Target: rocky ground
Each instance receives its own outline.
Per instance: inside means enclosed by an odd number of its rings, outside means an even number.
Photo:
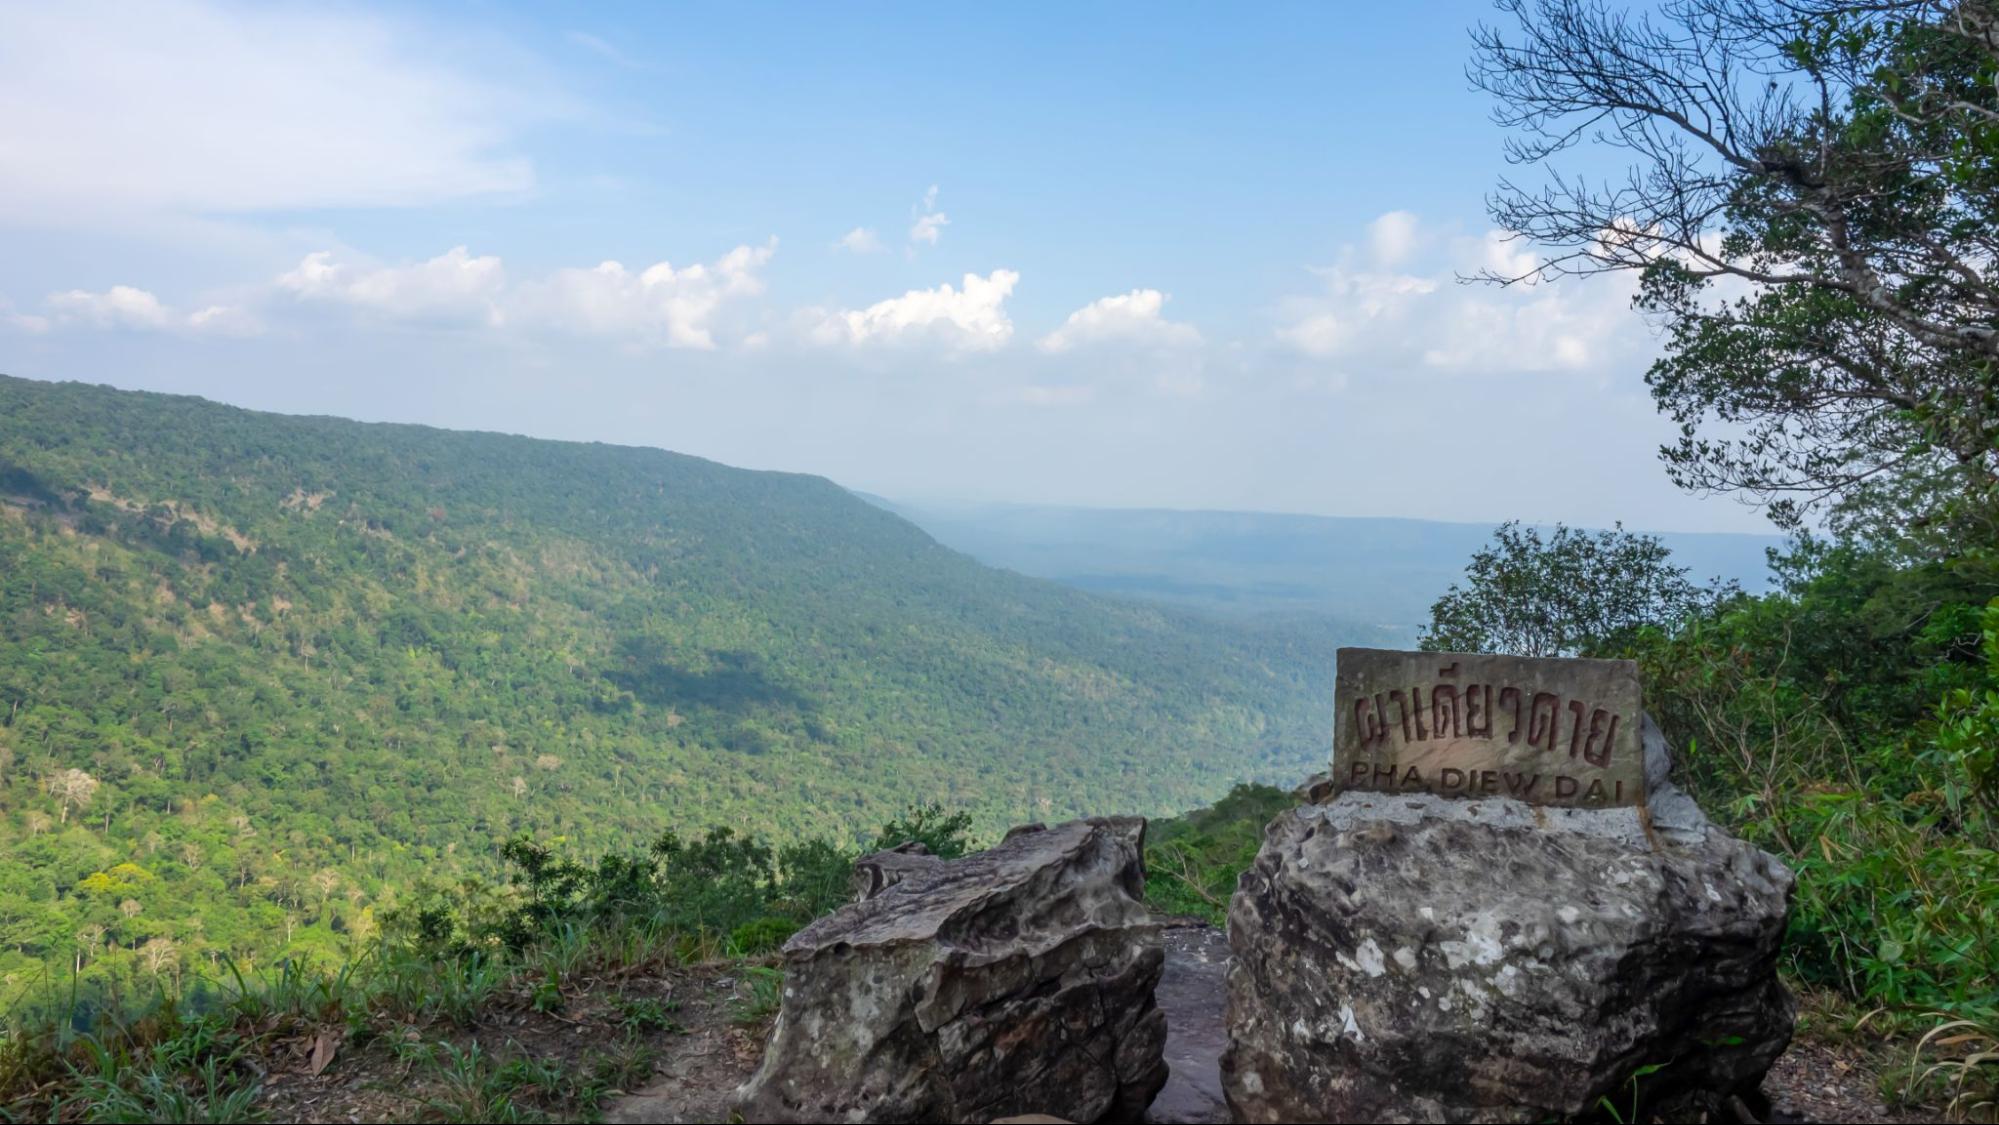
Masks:
[[[1149,1120],[1164,1123],[1226,1123],[1229,1119],[1222,1095],[1218,1062],[1224,1043],[1221,1013],[1225,1000],[1224,974],[1229,953],[1225,933],[1211,925],[1180,924],[1166,930],[1166,968],[1158,990],[1159,1003],[1168,1015],[1167,1059],[1173,1074],[1154,1105]],[[1856,1042],[1826,1042],[1807,1037],[1795,1042],[1772,1069],[1763,1089],[1772,1104],[1773,1122],[1928,1122],[1942,1119],[1937,1109],[1925,1107],[1890,1107],[1883,1096],[1881,1076],[1893,1064],[1880,1049]]]
[[[507,1107],[556,1120],[593,1118],[614,1122],[694,1122],[726,1120],[728,1095],[755,1070],[772,1019],[738,962],[596,984],[569,998],[559,1013],[542,1013],[523,1003],[485,1017],[474,1027],[355,1046],[337,1039],[300,1041],[291,1066],[272,1068],[259,1104],[274,1121],[341,1121],[482,1120],[508,1116]],[[1149,1114],[1152,1122],[1227,1122],[1219,1075],[1227,943],[1216,927],[1182,920],[1165,930],[1166,966],[1156,995],[1170,1022],[1165,1054],[1172,1073]],[[1776,1122],[1920,1122],[1940,1119],[1934,1108],[1889,1105],[1881,1077],[1897,1064],[1884,1048],[1862,1040],[1807,1031],[1777,1063],[1765,1085]],[[524,1059],[540,1065],[524,1074]]]

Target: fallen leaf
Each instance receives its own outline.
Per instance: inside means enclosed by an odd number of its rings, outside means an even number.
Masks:
[[[313,1043],[308,1072],[314,1076],[320,1075],[332,1062],[342,1038],[342,1033],[331,1031],[321,1031]]]

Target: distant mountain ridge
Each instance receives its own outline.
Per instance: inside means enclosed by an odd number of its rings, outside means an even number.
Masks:
[[[1407,643],[1428,619],[1430,604],[1461,576],[1471,554],[1490,540],[1494,525],[1423,520],[1162,509],[1103,509],[1034,505],[895,500],[867,495],[868,500],[906,517],[943,543],[987,563],[1080,588],[1235,615],[1311,613],[1382,628]],[[1782,542],[1777,536],[1712,533],[1660,533],[1678,565],[1688,566],[1696,580],[1735,579],[1752,591],[1765,586],[1765,550]]]

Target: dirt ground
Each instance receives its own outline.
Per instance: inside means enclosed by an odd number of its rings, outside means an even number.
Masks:
[[[408,1028],[399,1042],[382,1038],[354,1048],[339,1040],[322,1047],[324,1034],[299,1041],[291,1052],[272,1061],[260,1104],[274,1122],[400,1122],[430,1120],[476,1121],[505,1115],[496,1098],[504,1096],[520,1108],[558,1120],[593,1119],[657,1122],[726,1121],[725,1099],[759,1061],[772,1017],[747,1015],[750,997],[738,963],[592,982],[568,995],[558,1013],[539,1012],[526,1003],[499,1006],[472,1028],[439,1027],[429,1035]],[[563,1084],[542,1088],[514,1077],[495,1084],[492,1074],[517,1060],[533,1060],[544,1072],[589,1085],[590,1104],[579,1102],[577,1089]],[[649,1002],[648,1011],[666,1013],[667,1026],[632,1025],[631,1004]],[[315,1069],[315,1049],[325,1054],[325,1064]]]
[[[1763,1091],[1772,1103],[1772,1122],[1929,1122],[1943,1120],[1940,1110],[1929,1107],[1890,1106],[1881,1078],[1902,1067],[1887,1050],[1859,1043],[1813,1040],[1809,1034],[1794,1041],[1765,1079]]]

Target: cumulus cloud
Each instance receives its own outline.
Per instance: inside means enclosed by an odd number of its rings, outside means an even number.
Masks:
[[[149,291],[125,285],[116,285],[103,292],[93,292],[77,289],[51,294],[47,303],[61,321],[80,323],[103,328],[164,328],[169,322],[169,315],[157,297]]]
[[[936,208],[939,187],[933,183],[927,190],[915,213],[908,235],[912,247],[918,244],[936,246],[940,240],[942,228],[950,224],[947,214]]]
[[[1322,358],[1336,356],[1352,349],[1372,332],[1408,327],[1410,309],[1440,289],[1437,279],[1398,274],[1358,271],[1341,266],[1313,270],[1323,280],[1323,292],[1312,296],[1287,298],[1283,306],[1284,322],[1278,332],[1279,338],[1306,354]]]
[[[350,8],[240,5],[191,0],[130,4],[77,0],[62,4],[0,4],[0,120],[6,120],[7,143],[0,146],[0,195],[13,219],[90,221],[108,214],[211,214],[302,208],[425,204],[472,195],[521,192],[533,184],[532,168],[512,143],[522,126],[568,111],[561,97],[545,91],[530,63],[487,44],[483,74],[462,64],[465,54],[416,23]]]
[[[405,266],[361,268],[336,261],[333,251],[320,251],[307,255],[297,268],[277,278],[276,287],[303,300],[332,301],[368,310],[387,319],[443,323],[501,323],[506,319],[499,303],[505,284],[503,263],[497,256],[472,256],[466,247],[458,246],[429,260]]]
[[[52,327],[79,327],[110,330],[177,331],[231,335],[251,335],[260,328],[254,317],[238,306],[210,305],[186,316],[168,306],[150,291],[127,285],[115,285],[101,292],[75,289],[50,294],[45,302],[48,316],[9,315],[9,323],[29,331],[45,331]]]
[[[1191,324],[1167,320],[1160,314],[1169,296],[1156,289],[1134,289],[1130,293],[1102,298],[1073,312],[1062,325],[1042,338],[1038,345],[1046,352],[1064,352],[1078,347],[1099,344],[1115,344],[1159,348],[1196,347],[1201,341],[1201,335]]]
[[[1369,240],[1376,264],[1386,268],[1394,268],[1408,259],[1416,248],[1419,230],[1417,216],[1410,212],[1398,210],[1386,213],[1376,218],[1369,226]]]
[[[864,309],[839,311],[823,316],[812,335],[821,343],[862,345],[886,343],[932,342],[959,351],[993,351],[1007,344],[1014,327],[1004,305],[1021,276],[1014,270],[996,269],[985,277],[967,273],[959,289],[946,282],[934,288],[911,290],[901,296],[880,301]]]
[[[677,266],[668,260],[634,269],[612,259],[591,267],[563,268],[541,277],[512,282],[498,256],[475,256],[462,245],[423,262],[397,266],[357,267],[338,261],[332,251],[315,252],[275,282],[276,289],[305,302],[330,303],[355,308],[380,319],[445,326],[521,327],[623,339],[628,343],[707,349],[716,347],[712,321],[727,302],[763,293],[762,269],[776,252],[775,238],[760,246],[739,246],[712,262]]]
[[[1335,363],[1352,372],[1431,370],[1451,373],[1599,371],[1614,361],[1641,362],[1650,342],[1630,314],[1631,279],[1602,278],[1589,285],[1525,284],[1509,287],[1457,283],[1458,275],[1483,268],[1513,276],[1532,266],[1531,250],[1497,230],[1476,238],[1443,236],[1423,229],[1416,217],[1394,211],[1370,224],[1365,255],[1349,250],[1336,265],[1312,270],[1321,283],[1317,292],[1292,296],[1278,305],[1276,335],[1281,346],[1309,359]],[[1417,269],[1410,260],[1429,245],[1441,249],[1432,269]]]
[[[849,231],[833,244],[835,248],[859,254],[875,253],[881,251],[883,247],[878,235],[872,228],[856,227]]]
[[[234,305],[208,305],[186,316],[186,323],[194,332],[228,336],[247,336],[259,334],[263,329],[261,321],[247,309]]]
[[[716,348],[711,323],[726,302],[763,293],[764,285],[760,272],[776,252],[775,238],[760,247],[739,246],[711,264],[698,263],[677,268],[666,260],[640,270],[630,270],[618,261],[607,261],[588,269],[563,269],[544,281],[524,287],[516,306],[536,324],[572,332],[664,342],[668,346],[707,349]]]

